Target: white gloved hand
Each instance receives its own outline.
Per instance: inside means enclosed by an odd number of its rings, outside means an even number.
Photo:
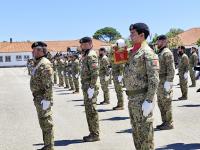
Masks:
[[[118,76],[118,81],[121,82],[123,78],[123,76]]]
[[[171,82],[165,81],[164,85],[164,89],[168,92],[171,88],[172,90],[173,82]]]
[[[68,73],[66,72],[65,76],[68,77]]]
[[[64,75],[64,71],[61,71],[61,74]]]
[[[44,100],[44,98],[41,102],[42,108],[43,110],[47,110],[48,109],[50,105],[50,101]]]
[[[109,81],[110,76],[109,78],[109,76],[105,76],[105,81]]]
[[[188,78],[188,72],[185,72],[184,75],[184,79],[187,80]]]
[[[89,100],[90,99],[93,97],[94,93],[94,88],[89,88],[87,92]]]
[[[142,105],[143,116],[146,117],[153,111],[153,106],[154,108],[153,103],[149,103],[149,102],[145,100],[143,104]]]
[[[78,78],[79,76],[80,75],[76,74],[75,77]]]

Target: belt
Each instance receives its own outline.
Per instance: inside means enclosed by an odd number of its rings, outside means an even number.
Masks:
[[[143,89],[134,90],[126,91],[126,94],[129,96],[134,96],[135,95],[144,93],[148,91],[148,89],[147,88],[143,88]]]

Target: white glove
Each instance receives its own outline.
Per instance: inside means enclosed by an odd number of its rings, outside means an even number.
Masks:
[[[105,76],[105,81],[109,81],[110,76],[109,78],[109,76]]]
[[[165,81],[164,86],[164,87],[167,92],[172,88],[173,84],[173,82],[171,82]]]
[[[153,103],[149,103],[149,102],[145,100],[143,104],[142,105],[143,116],[146,117],[153,111],[153,106],[154,108]]]
[[[94,93],[94,88],[89,88],[87,92],[89,100],[90,99],[93,97]]]
[[[43,110],[47,110],[48,109],[50,105],[50,101],[44,100],[41,101],[42,108]]]
[[[75,78],[78,78],[80,76],[77,74],[76,73]]]
[[[68,77],[68,73],[66,72],[65,76]]]
[[[188,73],[186,71],[184,74],[184,79],[187,80],[188,78]]]
[[[123,76],[118,76],[118,81],[121,82],[123,78]]]
[[[64,71],[61,71],[61,74],[64,75]]]

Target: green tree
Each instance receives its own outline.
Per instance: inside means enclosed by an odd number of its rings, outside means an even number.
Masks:
[[[200,38],[199,38],[196,43],[197,43],[198,46],[200,46]]]
[[[172,28],[169,30],[170,31],[166,33],[166,35],[168,38],[172,38],[177,36],[179,34],[185,31],[179,28]]]
[[[111,43],[119,38],[121,38],[121,34],[114,28],[110,27],[106,27],[101,29],[100,29],[95,32],[93,36],[94,39],[97,39],[102,41]]]

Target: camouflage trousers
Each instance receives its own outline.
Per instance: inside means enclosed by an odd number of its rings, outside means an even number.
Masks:
[[[134,143],[136,150],[153,150],[154,148],[154,143],[153,138],[154,140],[153,122],[152,114],[151,114],[147,117],[145,117],[143,116],[142,105],[144,101],[145,97],[145,93],[141,94],[139,94],[133,97],[129,97],[128,107],[129,109],[130,119],[132,127],[132,132]]]
[[[71,75],[70,73],[68,74],[69,80],[69,84],[72,90],[74,90],[74,86],[72,73]]]
[[[196,82],[195,71],[194,72],[193,67],[190,66],[189,68],[190,76],[192,82],[193,83],[191,84],[196,86]]]
[[[109,91],[108,87],[109,81],[105,81],[105,76],[101,76],[103,77],[100,77],[100,82],[102,90],[104,94],[104,102],[109,102],[110,98]]]
[[[172,103],[173,91],[172,89],[168,92],[165,91],[164,86],[165,80],[160,80],[159,86],[158,87],[157,98],[158,104],[161,114],[162,122],[164,123],[171,124],[173,122],[172,117]]]
[[[47,148],[46,150],[55,150],[53,149],[54,143],[54,136],[53,125],[52,114],[51,107],[46,110],[44,110],[42,109],[41,100],[35,99],[34,99],[34,103],[36,108],[39,122],[42,132],[43,136],[44,146],[48,147]]]
[[[113,75],[113,80],[115,89],[117,96],[118,101],[117,106],[123,107],[124,105],[123,91],[122,87],[123,89],[122,85],[123,84],[118,81],[118,76]]]
[[[62,72],[63,71],[58,71],[59,82],[59,86],[64,86],[64,78]]]
[[[92,99],[89,99],[88,96],[87,92],[89,87],[89,84],[82,84],[82,88],[84,99],[85,110],[86,116],[87,121],[90,134],[99,135],[99,120],[98,113],[96,109],[96,105],[98,92],[98,88],[96,86],[95,90],[94,95]]]
[[[180,86],[182,94],[182,96],[187,98],[188,94],[188,86],[187,88],[188,79],[185,79],[183,74],[181,74],[179,73]]]
[[[54,84],[57,84],[57,73],[54,69]]]
[[[68,74],[69,73],[65,72],[64,73],[65,78],[64,76],[65,80],[65,85],[68,89],[69,87],[69,79]]]
[[[79,76],[77,79],[74,74],[73,79],[73,81],[75,88],[76,91],[79,91]]]

